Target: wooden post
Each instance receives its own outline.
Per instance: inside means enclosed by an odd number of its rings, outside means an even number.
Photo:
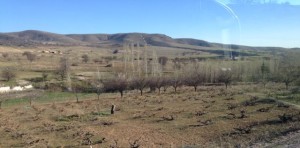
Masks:
[[[113,105],[112,104],[111,110],[111,114],[114,114],[115,110],[115,107],[117,106]]]

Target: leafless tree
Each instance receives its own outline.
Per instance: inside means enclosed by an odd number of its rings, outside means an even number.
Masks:
[[[36,57],[37,58],[35,54],[34,54],[30,52],[26,51],[23,53],[24,54],[22,55],[27,57],[27,61],[28,60],[32,63],[35,59],[36,61]]]
[[[127,80],[123,77],[116,77],[118,78],[111,79],[103,82],[104,88],[105,91],[108,92],[113,92],[118,91],[120,93],[121,97],[122,98],[123,98],[123,94],[126,89],[127,89],[128,85],[128,84]]]
[[[98,100],[100,100],[100,96],[103,92],[104,90],[103,86],[104,88],[102,80],[98,79],[95,80],[93,80],[92,85],[92,86],[94,90],[94,91],[97,95]]]
[[[220,83],[224,83],[226,87],[227,90],[228,85],[232,82],[233,78],[233,74],[231,70],[222,71],[222,69],[219,73],[218,78],[218,82]]]
[[[150,77],[148,79],[148,87],[149,87],[151,92],[155,92],[155,91],[157,87],[158,78],[154,76]]]
[[[160,76],[156,77],[152,77],[150,80],[149,78],[149,86],[150,88],[153,87],[157,88],[159,95],[161,92],[161,88],[165,88],[164,89],[165,92],[167,88],[170,84],[168,80],[170,80],[166,77]]]
[[[89,56],[87,54],[83,54],[85,55],[82,55],[82,60],[85,64],[86,63],[89,61]]]
[[[149,86],[149,80],[145,77],[138,77],[136,78],[131,81],[131,83],[132,87],[139,90],[142,97],[143,93],[143,90],[147,87]]]
[[[168,59],[167,57],[163,56],[161,57],[159,57],[158,60],[159,64],[161,64],[163,68],[166,66]]]
[[[80,93],[84,92],[86,88],[85,89],[85,85],[84,87],[83,84],[79,82],[77,82],[73,80],[71,86],[72,84],[72,87],[71,92],[75,95],[76,99],[76,102],[79,103],[79,93]]]
[[[6,58],[10,55],[7,53],[2,53],[2,57],[5,58]]]
[[[194,90],[197,91],[197,87],[203,83],[204,83],[205,79],[205,75],[199,72],[194,72],[196,73],[192,73],[188,75],[184,78],[184,81],[185,85],[194,87]]]
[[[42,74],[43,81],[45,82],[48,76],[48,73],[44,72]]]
[[[7,81],[9,81],[14,78],[16,77],[16,72],[15,68],[11,67],[8,67],[4,68],[4,69],[1,74],[2,78],[3,78]]]
[[[70,71],[69,59],[68,61],[68,59],[64,57],[65,58],[61,58],[60,61],[59,66],[57,70],[57,73],[60,77],[62,81],[65,79]]]
[[[170,81],[170,85],[174,88],[175,94],[177,92],[177,88],[181,86],[182,86],[183,83],[182,78],[183,77],[178,76],[174,76],[172,77],[171,77],[169,81]]]

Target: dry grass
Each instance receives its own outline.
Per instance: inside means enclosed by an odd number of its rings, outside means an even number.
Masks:
[[[245,147],[260,142],[264,142],[300,129],[300,110],[294,107],[283,105],[278,102],[266,99],[271,94],[284,87],[276,88],[268,86],[264,88],[258,85],[236,85],[226,90],[222,87],[200,87],[196,93],[192,88],[186,87],[180,88],[178,93],[174,94],[171,88],[160,95],[156,93],[147,93],[143,96],[139,96],[138,92],[129,90],[121,100],[118,94],[103,94],[98,102],[96,95],[86,95],[80,96],[80,102],[76,103],[75,98],[69,94],[62,97],[44,96],[45,100],[34,100],[32,107],[26,101],[18,100],[6,106],[4,101],[3,107],[0,111],[0,147],[57,147],[61,146],[70,147],[88,147],[92,145],[96,147],[127,147],[140,145],[140,147],[182,147],[186,146],[203,147]],[[112,49],[107,49],[92,47],[74,47],[43,46],[30,48],[0,47],[1,51],[10,53],[9,59],[0,58],[0,69],[9,66],[18,67],[17,79],[24,79],[40,77],[45,70],[49,75],[49,81],[54,79],[53,72],[57,67],[61,57],[67,56],[72,64],[77,62],[77,66],[71,66],[72,74],[88,78],[92,78],[99,69],[103,77],[109,76],[112,71],[112,67],[104,67],[109,63],[95,64],[92,60],[96,58],[116,56],[115,66],[122,66],[122,52],[116,55],[112,53]],[[194,55],[194,51],[160,47],[157,51],[158,56],[183,57],[184,51],[189,56],[197,57],[216,56],[205,53],[201,53]],[[21,54],[25,51],[33,51],[39,59],[31,63]],[[82,54],[89,54],[91,62],[82,63],[81,58]],[[41,50],[61,51],[63,55],[58,54],[42,53]],[[112,104],[117,105],[116,114],[110,115],[110,108]],[[147,52],[151,55],[151,51],[158,47],[149,47]],[[171,69],[172,64],[166,65],[166,70]]]

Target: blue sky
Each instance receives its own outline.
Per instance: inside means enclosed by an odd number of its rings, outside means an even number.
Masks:
[[[139,0],[0,0],[0,32],[10,32],[26,30],[39,30],[63,34],[78,33],[120,33],[133,32],[160,33],[168,35],[175,38],[193,38],[205,40],[213,42],[238,44],[256,46],[300,47],[300,0],[277,0],[279,1],[269,0],[254,0],[256,3],[243,2],[244,0]]]

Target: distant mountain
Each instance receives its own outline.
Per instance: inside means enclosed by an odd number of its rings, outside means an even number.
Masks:
[[[0,33],[0,44],[9,45],[23,45],[23,46],[35,44],[56,44],[65,45],[82,44],[82,42],[73,39],[65,36],[66,35],[63,35],[52,33],[40,31],[31,30],[27,30],[27,31],[18,32],[8,33]]]
[[[168,36],[160,34],[155,34],[135,33],[121,33],[119,34],[77,34],[65,35],[73,39],[80,40],[80,41],[95,44],[101,44],[106,43],[123,45],[125,43],[139,43],[140,45],[144,45],[146,44],[156,46],[172,46],[170,45],[176,43],[176,40],[175,40]]]
[[[146,44],[156,46],[173,46],[177,44],[188,44],[198,46],[211,47],[210,43],[205,41],[193,39],[174,39],[168,36],[161,34],[132,33],[108,34],[69,34],[65,35],[61,34],[57,34],[48,32],[32,30],[26,30],[26,31],[7,33],[0,33],[0,44],[5,45],[20,45],[45,44],[71,45],[85,45],[116,44],[122,45],[125,43],[138,43],[142,45]]]
[[[188,48],[198,49],[201,48],[210,48],[219,49],[225,47],[233,49],[254,50],[261,49],[265,50],[276,49],[281,49],[283,48],[267,47],[253,47],[237,45],[225,45],[218,43],[211,43],[206,41],[194,39],[182,38],[175,39],[163,34],[157,34],[135,33],[130,33],[108,34],[68,34],[66,35],[34,30],[29,30],[25,31],[8,33],[0,33],[0,45],[21,46],[40,45],[38,44],[47,45],[62,45],[66,46],[71,45],[94,46],[121,46],[125,43],[138,43],[142,46],[147,44],[147,45],[167,47]]]

